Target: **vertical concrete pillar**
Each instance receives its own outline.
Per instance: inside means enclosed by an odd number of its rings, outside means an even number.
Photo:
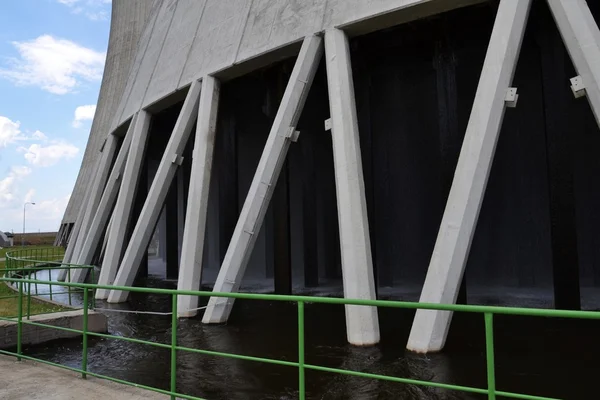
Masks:
[[[236,292],[240,285],[266,212],[291,141],[296,135],[295,130],[320,60],[322,52],[322,39],[317,36],[308,36],[304,41],[284,94],[246,199],[214,287],[214,292]],[[203,323],[221,323],[227,321],[235,299],[217,298],[211,297],[203,318]]]
[[[206,222],[213,158],[220,90],[220,82],[212,76],[205,76],[203,80],[203,85],[199,104],[198,121],[192,159],[192,166],[183,237],[182,250],[178,286],[178,290],[199,290],[201,281],[203,256]],[[178,296],[178,315],[183,318],[197,315],[198,297],[194,296]]]
[[[597,122],[600,127],[600,31],[588,6],[586,0],[547,0],[562,37],[577,72],[581,78],[579,83],[573,85],[574,91],[584,91],[588,99]]]
[[[103,285],[111,285],[117,272],[126,243],[127,228],[132,214],[136,192],[138,187],[148,137],[151,115],[143,110],[138,113],[132,133],[131,144],[119,190],[119,194],[113,212],[113,222],[108,233],[107,247],[101,269],[98,284]],[[106,299],[109,293],[107,289],[97,289],[95,299]]]
[[[110,173],[116,151],[118,147],[119,138],[112,134],[109,134],[101,151],[100,159],[97,166],[97,172],[96,177],[88,188],[89,196],[80,231],[78,235],[76,244],[70,262],[76,264],[87,236],[93,216],[97,209],[106,185],[107,179]],[[83,274],[78,275],[80,278]],[[72,280],[74,276],[72,275]]]
[[[332,135],[341,251],[344,294],[346,298],[371,300],[376,298],[364,183],[351,60],[348,39],[345,33],[337,28],[325,32],[325,51],[332,126],[331,131]],[[357,345],[370,345],[378,343],[380,338],[377,311],[376,307],[346,306],[346,320],[347,336],[349,343]]]
[[[115,286],[130,286],[133,282],[140,264],[145,254],[169,189],[178,168],[182,162],[182,155],[197,117],[200,92],[202,84],[198,81],[194,81],[190,87],[178,118],[162,158],[145,203],[125,253],[115,280]],[[108,298],[108,303],[117,303],[126,301],[129,292],[112,290]]]
[[[105,232],[114,205],[118,194],[122,176],[128,156],[137,114],[133,118],[122,144],[109,177],[103,194],[91,224],[81,252],[76,263],[82,265],[86,265],[91,263],[94,256],[97,252],[102,236]]]
[[[515,71],[532,0],[501,0],[499,7],[483,68],[449,196],[421,295],[420,301],[427,303],[455,303],[462,278],[483,198],[506,106],[506,96]],[[407,346],[409,350],[420,352],[440,351],[444,346],[452,314],[446,311],[418,310],[415,317]]]

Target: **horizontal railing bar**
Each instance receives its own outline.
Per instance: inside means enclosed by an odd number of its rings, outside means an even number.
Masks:
[[[240,293],[225,293],[205,291],[189,291],[170,289],[131,287],[61,282],[60,286],[93,289],[102,289],[133,292],[172,295],[188,295],[202,297],[217,297],[241,299],[275,301],[299,302],[323,304],[369,306],[410,309],[423,309],[475,313],[489,313],[505,315],[551,317],[556,318],[600,319],[600,312],[594,311],[586,311],[543,309],[475,305],[440,304],[396,301],[392,300],[370,300],[324,297],[266,294]],[[0,278],[0,281],[46,284],[57,284],[52,281],[4,278]]]
[[[2,350],[0,350],[0,354],[3,354],[11,356],[18,356],[24,359],[60,368],[79,373],[85,372],[87,375],[106,380],[126,385],[167,395],[172,395],[187,400],[208,400],[201,398],[182,394],[152,387],[140,384],[136,384],[131,382],[108,376],[91,372],[68,366],[24,355],[19,355],[15,353]]]
[[[499,391],[495,391],[496,395],[502,397],[512,398],[526,400],[560,400],[562,399],[554,398],[537,396],[520,394],[508,392]]]
[[[297,367],[300,365],[296,362],[292,362],[280,360],[271,359],[263,358],[241,355],[230,353],[224,353],[213,351],[197,349],[183,347],[181,346],[174,347],[179,351],[184,351],[206,355],[213,356],[244,360],[278,365],[292,367]]]
[[[382,380],[406,384],[411,384],[421,386],[426,386],[452,390],[480,394],[488,394],[488,390],[479,388],[440,383],[428,381],[424,381],[405,378],[401,378],[354,371],[313,365],[309,364],[303,364],[306,369],[324,372],[340,374],[372,379]]]

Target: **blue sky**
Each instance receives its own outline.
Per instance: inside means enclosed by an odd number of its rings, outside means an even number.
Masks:
[[[108,41],[110,22],[111,0],[2,0],[0,4],[0,230],[22,232],[24,202],[36,202],[27,206],[26,231],[57,231],[74,185],[85,149],[98,96]]]

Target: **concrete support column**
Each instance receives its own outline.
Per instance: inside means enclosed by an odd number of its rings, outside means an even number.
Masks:
[[[502,0],[500,3],[477,91],[458,162],[454,178],[420,299],[423,303],[455,303],[462,278],[483,198],[506,106],[506,96],[512,81],[518,58],[531,5],[531,0]],[[446,311],[418,310],[415,317],[407,346],[409,350],[420,352],[440,351],[444,346],[452,314]]]
[[[133,134],[133,130],[137,116],[136,114],[133,118],[122,144],[109,177],[103,194],[91,224],[81,252],[76,264],[85,265],[90,264],[94,256],[97,252],[102,236],[105,232],[110,216],[118,194],[122,176],[128,156]]]
[[[201,281],[204,244],[208,202],[212,168],[220,89],[220,82],[211,76],[205,76],[203,80],[203,86],[200,98],[197,127],[192,160],[192,166],[184,229],[181,260],[178,281],[178,290],[199,290]],[[183,318],[197,315],[198,297],[194,296],[179,296],[178,303],[178,315]]]
[[[295,129],[307,97],[322,54],[322,39],[317,36],[310,36],[305,38],[284,94],[246,199],[214,287],[214,292],[234,292],[238,290],[259,232],[281,169],[285,160],[290,143],[295,137]],[[211,297],[203,318],[203,323],[221,323],[227,321],[235,299],[217,298]]]
[[[138,187],[148,137],[151,115],[143,110],[138,113],[133,131],[130,148],[125,167],[115,207],[113,213],[113,221],[108,232],[107,246],[98,282],[101,285],[111,285],[117,272],[126,241],[127,228],[132,214],[136,192]],[[107,289],[97,289],[95,299],[106,299],[109,293]]]
[[[332,136],[337,197],[344,292],[345,298],[360,299],[376,299],[375,287],[362,164],[351,60],[348,39],[345,33],[337,28],[325,32],[325,46],[329,96],[332,125]],[[378,343],[380,338],[377,311],[376,307],[346,306],[346,320],[347,336],[349,343],[357,345],[372,345]]]
[[[84,199],[81,204],[80,210],[78,212],[77,217],[73,226],[71,234],[68,239],[67,245],[64,256],[63,261],[64,264],[67,265],[71,263],[76,245],[77,239],[80,233],[83,223],[85,213],[89,199],[90,195],[90,191],[86,190]],[[57,281],[64,281],[68,278],[70,274],[67,269],[61,269],[57,277]],[[95,180],[98,173],[98,169],[96,169],[92,182]]]
[[[93,218],[93,216],[97,209],[104,191],[108,177],[109,176],[118,146],[119,138],[112,134],[109,134],[103,147],[101,153],[97,168],[96,178],[92,182],[88,189],[89,196],[81,227],[70,263],[77,263]]]
[[[114,285],[121,286],[128,286],[132,284],[135,278],[137,271],[146,251],[171,184],[182,161],[182,155],[197,117],[200,93],[202,84],[198,81],[194,81],[190,87],[178,118],[162,158],[145,203],[122,261]],[[129,292],[112,290],[108,298],[108,303],[117,303],[126,301]]]
[[[579,86],[574,86],[574,90],[584,90],[597,122],[600,127],[600,31],[588,6],[586,0],[547,0],[550,8],[575,68],[581,79]]]

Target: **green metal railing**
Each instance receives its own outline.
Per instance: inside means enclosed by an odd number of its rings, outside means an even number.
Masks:
[[[66,295],[68,307],[73,305],[73,295],[78,292],[83,294],[83,289],[73,288],[62,284],[52,280],[52,272],[59,270],[67,270],[67,281],[70,281],[72,272],[77,269],[87,269],[93,283],[95,280],[95,271],[93,266],[89,265],[84,266],[72,264],[64,264],[61,261],[64,256],[64,249],[57,247],[50,248],[22,249],[6,253],[5,268],[1,271],[5,278],[14,278],[27,279],[26,288],[10,287],[15,291],[14,294],[0,296],[0,301],[19,298],[21,295],[27,298],[24,315],[28,320],[33,315],[31,306],[34,298],[42,299],[46,297],[52,302],[56,296],[62,295]],[[45,282],[52,282],[52,284],[48,284],[48,292],[40,292],[38,284],[34,282],[38,279],[38,274],[49,279]],[[58,291],[54,290],[55,285],[64,288]],[[55,312],[59,312],[63,310],[58,307]]]
[[[496,388],[494,353],[494,315],[504,315],[599,320],[600,312],[515,308],[485,306],[433,304],[379,300],[358,300],[339,298],[236,293],[224,293],[132,287],[117,287],[101,285],[61,283],[61,285],[84,290],[83,326],[81,330],[47,325],[22,319],[23,285],[36,284],[50,284],[54,282],[12,278],[1,278],[0,281],[16,283],[19,287],[19,308],[16,352],[0,350],[0,354],[15,356],[20,360],[25,359],[56,366],[81,373],[84,379],[88,375],[169,395],[174,399],[204,400],[200,398],[177,392],[177,351],[271,364],[298,369],[299,400],[306,400],[306,388],[305,371],[308,370],[395,382],[484,395],[491,399],[499,397],[530,400],[557,400],[553,398],[501,391]],[[421,309],[483,314],[485,330],[485,348],[487,372],[487,388],[482,388],[456,385],[361,372],[315,365],[305,362],[305,307],[306,303],[384,307],[402,309]],[[178,346],[177,340],[177,298],[180,294],[203,297],[219,297],[250,300],[259,300],[285,302],[293,302],[297,303],[298,331],[298,361],[288,361]],[[88,310],[93,307],[89,300],[89,295],[98,289],[111,289],[131,292],[167,295],[171,297],[172,310],[171,319],[171,343],[161,343],[88,331]],[[170,390],[166,390],[134,383],[88,371],[88,337],[97,337],[107,339],[124,341],[152,346],[170,351]],[[21,343],[22,327],[26,324],[62,330],[82,335],[83,344],[81,368],[74,368],[23,355]]]

